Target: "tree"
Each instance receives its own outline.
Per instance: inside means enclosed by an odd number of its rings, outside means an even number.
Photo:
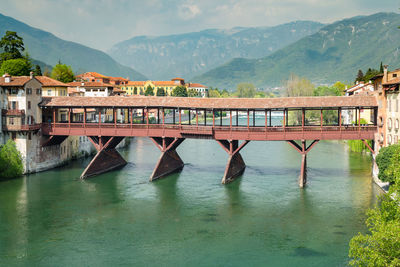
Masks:
[[[33,74],[36,76],[42,76],[42,74],[41,67],[39,65],[35,65],[35,69],[33,70]]]
[[[367,83],[374,77],[379,74],[380,74],[380,70],[379,72],[378,70],[369,68],[363,78],[363,80],[366,84]]]
[[[187,90],[185,86],[179,85],[174,88],[172,92],[172,96],[177,97],[187,97],[188,95],[188,94]]]
[[[379,170],[379,176],[378,174],[379,179],[385,182],[388,182],[393,183],[395,179],[395,176],[398,171],[397,167],[398,168],[400,168],[400,164],[395,160],[399,157],[400,151],[400,144],[395,144],[397,145],[389,145],[391,146],[381,148],[376,158],[376,162],[378,166]]]
[[[133,94],[136,95],[137,95],[138,91],[137,93],[137,87],[135,86],[133,90]]]
[[[363,81],[364,79],[364,75],[361,69],[360,70],[359,68],[358,73],[356,77],[356,81],[355,79],[356,83],[358,81]]]
[[[67,83],[74,81],[75,77],[74,75],[71,67],[65,64],[62,64],[60,61],[53,69],[51,73],[51,78],[55,79],[62,82]]]
[[[208,97],[211,98],[217,98],[221,97],[219,90],[217,88],[215,89],[210,88],[208,93]]]
[[[223,89],[220,93],[220,97],[225,98],[226,98],[230,97],[230,93],[225,89]]]
[[[12,59],[18,59],[23,57],[21,52],[25,50],[23,40],[23,38],[18,36],[16,32],[12,31],[6,31],[6,33],[2,38],[0,41],[0,47],[4,52],[0,54],[0,60],[1,62]]]
[[[380,71],[379,71],[381,74],[385,72],[384,71],[383,63],[381,60],[380,67]]]
[[[370,233],[364,235],[360,233],[351,239],[350,244],[349,255],[351,258],[350,265],[355,266],[400,266],[400,180],[397,178],[394,183],[391,185],[388,193],[380,197],[380,204],[367,212],[368,217],[366,223]]]
[[[163,87],[159,87],[157,90],[156,95],[159,96],[165,96],[165,91]]]
[[[309,96],[313,96],[314,86],[308,79],[299,77],[299,76],[292,74],[291,73],[288,80],[284,82],[284,84],[286,88],[286,95],[289,97]]]
[[[1,146],[0,147],[0,178],[6,178],[6,179],[20,176],[23,172],[23,169],[22,158],[18,150],[17,150],[15,142],[13,140],[9,139],[5,145]]]
[[[13,76],[29,76],[30,74],[31,68],[31,64],[24,58],[19,58],[17,59],[11,59],[4,61],[1,65],[0,71],[0,75],[7,73]]]
[[[237,88],[236,93],[239,98],[252,98],[255,96],[256,92],[255,86],[251,83],[239,83],[237,86]]]
[[[149,85],[148,85],[144,93],[145,96],[154,96],[154,92],[153,88]]]
[[[198,92],[194,89],[189,89],[188,92],[188,97],[198,97],[199,96]]]

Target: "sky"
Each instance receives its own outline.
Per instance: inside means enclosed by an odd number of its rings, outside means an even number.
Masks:
[[[0,13],[14,18],[37,28],[50,32],[63,39],[80,43],[90,47],[106,51],[117,43],[141,35],[150,35],[154,36],[175,34],[198,31],[212,28],[227,29],[239,26],[245,27],[260,26],[272,26],[298,20],[310,20],[327,23],[359,15],[368,15],[379,12],[398,12],[400,5],[399,0],[196,0],[54,0],[0,0]]]

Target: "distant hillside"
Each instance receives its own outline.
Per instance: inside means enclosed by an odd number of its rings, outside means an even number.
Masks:
[[[134,80],[142,80],[147,78],[138,72],[128,67],[121,65],[105,53],[73,42],[63,40],[48,32],[37,29],[7,16],[0,14],[0,33],[2,37],[7,30],[16,31],[19,36],[23,37],[25,46],[31,57],[52,66],[56,65],[59,60],[66,64],[71,65],[74,71],[78,73],[89,71],[95,71],[106,75],[128,77]]]
[[[266,56],[277,50],[286,46],[306,36],[314,33],[324,25],[316,22],[304,21],[299,21],[273,27],[235,28],[228,30],[217,30],[213,29],[184,34],[154,37],[142,36],[133,38],[114,45],[108,52],[112,56],[121,63],[136,69],[153,79],[169,79],[177,76],[188,78],[223,64],[236,57],[253,58],[258,58]]]
[[[317,84],[332,83],[338,80],[345,81],[353,81],[359,68],[363,70],[369,67],[379,68],[380,62],[388,64],[393,68],[400,68],[400,31],[398,27],[400,23],[400,15],[393,13],[380,13],[369,16],[356,17],[340,21],[324,27],[314,34],[306,37],[266,57],[259,59],[235,59],[228,63],[192,79],[205,84],[222,88],[235,88],[239,82],[252,82],[259,87],[272,87],[281,85],[283,80],[287,79],[291,72],[308,78]]]

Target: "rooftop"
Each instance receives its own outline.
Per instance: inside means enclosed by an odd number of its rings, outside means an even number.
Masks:
[[[4,86],[2,87],[9,86],[24,86],[31,78],[28,76],[9,76],[10,80],[9,82],[5,82],[5,77],[0,77],[0,86]]]
[[[35,76],[35,78],[41,82],[43,86],[47,86],[64,87],[68,87],[68,84],[64,83],[59,81],[46,76]]]
[[[314,108],[329,107],[333,108],[338,107],[377,107],[377,101],[375,97],[371,96],[361,96],[339,97],[335,96],[317,97],[296,97],[274,98],[200,98],[178,97],[162,97],[130,96],[112,96],[110,97],[44,97],[40,105],[42,106],[51,107],[55,106],[60,107],[169,107],[209,109],[269,109],[292,108]]]

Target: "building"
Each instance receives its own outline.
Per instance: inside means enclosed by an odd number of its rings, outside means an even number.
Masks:
[[[197,91],[198,95],[204,98],[204,97],[208,97],[208,92],[209,88],[208,87],[198,83],[188,83],[187,85],[187,89],[190,90],[192,89]]]
[[[400,69],[390,72],[387,71],[387,66],[385,66],[384,73],[382,80],[382,88],[384,92],[386,100],[386,120],[384,140],[383,145],[385,146],[398,143],[400,134],[399,130],[400,122],[400,112],[399,103],[400,99],[399,95],[400,73]]]
[[[361,82],[357,82],[354,86],[345,90],[345,95],[347,96],[364,95],[370,95],[375,94],[374,91],[374,84],[371,82],[367,83]],[[352,110],[344,110],[343,113],[343,122],[348,125],[352,124],[358,120],[358,114]],[[374,119],[373,114],[370,109],[366,110],[362,109],[360,111],[360,119],[366,122],[367,123],[372,123]]]
[[[99,97],[105,97],[113,95],[114,86],[109,83],[100,82],[94,81],[96,82],[72,82],[67,84],[68,86],[68,95],[71,96],[78,96]]]
[[[40,81],[33,76],[12,76],[5,74],[0,79],[0,88],[3,93],[2,126],[4,143],[9,139],[14,140],[17,148],[21,154],[25,173],[34,172],[54,167],[60,164],[60,153],[59,146],[41,147],[42,137],[40,132],[42,120],[42,115],[41,110],[38,105],[42,99],[42,85]]]
[[[67,84],[51,78],[46,76],[35,76],[35,77],[42,85],[42,96],[67,96],[68,92],[68,86]]]
[[[102,74],[100,74],[96,72],[86,72],[76,76],[76,80],[82,82],[100,82],[115,85],[115,86],[119,86],[127,84],[129,80],[121,77],[116,77],[106,76]]]
[[[184,78],[174,78],[169,81],[150,81],[152,80],[145,81],[128,81],[126,84],[121,86],[121,90],[125,91],[125,95],[144,95],[145,91],[150,86],[153,90],[155,96],[159,89],[163,89],[166,96],[171,96],[174,89],[178,86],[183,86],[188,89],[186,90],[193,89],[199,92],[199,96],[204,97],[208,96],[208,87],[197,83],[190,83],[186,84]]]

